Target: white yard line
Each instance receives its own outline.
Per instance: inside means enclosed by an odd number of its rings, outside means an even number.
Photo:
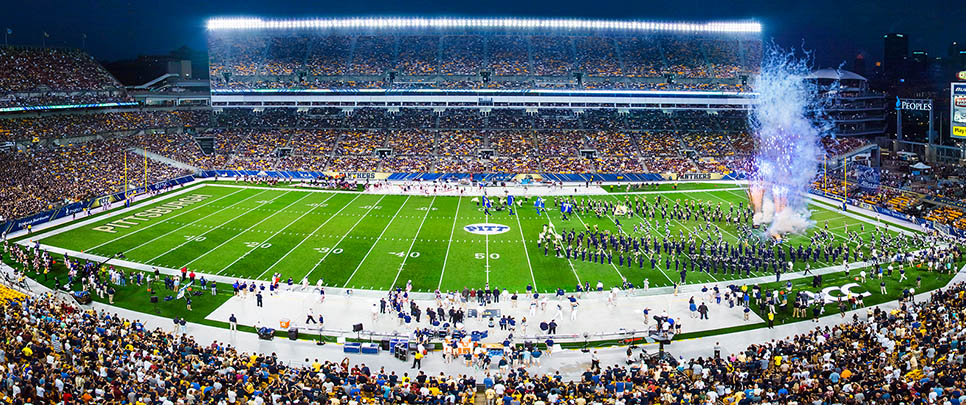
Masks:
[[[274,268],[294,251],[303,244],[332,219],[336,217],[357,199],[363,194],[360,193],[351,200],[345,204],[335,213],[323,222],[304,238],[299,243],[260,274],[257,278],[261,278],[265,274]]]
[[[266,243],[279,234],[294,224],[326,202],[336,195],[332,194],[320,202],[315,205],[309,210],[302,214],[280,229],[258,244],[260,245]],[[244,258],[260,247],[256,245],[237,258],[215,274],[220,274]],[[310,193],[305,196],[311,195]]]
[[[611,265],[621,278],[622,280],[626,280],[626,279],[620,271],[616,265],[615,266],[611,260],[610,266]],[[581,215],[577,214],[574,214],[583,225],[584,225],[585,229],[589,229],[586,223],[582,220]],[[616,220],[615,222],[615,227],[616,225]]]
[[[274,197],[273,199],[260,204],[255,207],[245,211],[227,220],[216,226],[212,227],[206,231],[196,236],[203,236],[217,229],[219,229],[223,226],[240,217],[255,210],[264,205],[274,201]],[[193,241],[191,240],[187,240],[170,249],[146,261],[145,263],[149,264],[158,259]],[[264,193],[271,190],[265,190]],[[260,193],[256,195],[263,194]]]
[[[647,220],[647,217],[634,214],[634,216],[638,221],[646,226],[646,231],[649,235],[661,237],[660,233],[656,234],[651,230],[650,224]],[[676,283],[673,279],[668,276],[665,271],[661,268],[659,259],[656,262],[657,263],[656,267],[664,276],[667,280],[673,284]],[[649,260],[655,254],[646,254]],[[658,259],[662,258],[661,257],[659,252],[657,253]],[[645,238],[647,239],[646,243],[650,242],[650,238]],[[620,202],[619,198],[617,202]]]
[[[568,258],[567,260],[578,283],[579,285],[581,282],[579,276],[576,271],[575,267],[572,262],[572,260]],[[545,208],[543,211],[554,230],[555,233],[555,225],[553,225],[553,222],[547,210]]]
[[[307,277],[313,273],[318,267],[328,256],[351,232],[380,202],[384,199],[385,195],[382,195],[378,200],[371,204],[364,214],[360,216],[358,220],[353,224],[331,248],[328,252],[327,251],[304,277]]]
[[[535,281],[535,277],[529,255],[526,240],[522,231],[522,226],[521,222],[519,218],[520,213],[518,209],[514,215],[516,217],[518,224],[518,229],[520,233],[521,239],[524,249],[525,255],[533,284],[534,291],[537,291],[537,285]]]
[[[106,245],[133,235],[157,225],[161,224],[206,206],[243,191],[245,190],[239,190],[196,206],[184,211],[151,224],[145,227],[137,229],[133,232],[124,234],[100,244],[84,250],[92,251]]]
[[[394,287],[403,269],[415,243],[423,225],[430,212],[431,212],[433,203],[435,202],[436,196],[434,196],[419,226],[411,244],[407,251],[405,253],[404,259],[400,266],[394,279],[390,287],[390,291]]]
[[[345,283],[343,288],[346,288],[351,280],[358,271],[362,266],[365,261],[374,249],[385,233],[397,217],[399,213],[409,200],[410,200],[411,196],[407,196],[402,205],[398,208],[396,212],[392,218],[376,239],[373,244],[359,263]]]
[[[311,193],[306,195],[296,200],[282,208],[273,212],[273,213],[264,218],[242,231],[236,234],[227,240],[218,245],[214,248],[207,251],[203,254],[193,259],[181,267],[185,267],[194,262],[227,244],[229,242],[248,232],[265,221],[284,211],[286,209],[308,197]],[[287,191],[286,193],[278,197],[279,198],[289,193]],[[268,201],[273,203],[274,200]],[[216,275],[221,273],[217,272]]]
[[[489,254],[488,233],[485,236],[485,278],[487,286],[489,283],[490,266],[489,263]],[[488,224],[488,218],[484,222]]]
[[[456,211],[454,218],[450,236],[447,247],[445,255],[439,282],[437,288],[437,289],[441,289],[443,278],[445,271],[448,258],[455,233],[455,228],[457,220],[459,217],[459,210],[462,197],[457,197],[458,201]]]
[[[718,230],[723,232],[733,237],[737,241],[741,242],[741,238],[727,230],[718,225],[718,223],[713,221],[709,222],[714,225]],[[732,202],[725,200],[722,198],[712,194],[711,196],[723,202],[731,204]],[[694,231],[693,229],[688,227],[676,219],[672,219],[680,224],[691,232],[693,233]]]
[[[126,252],[131,252],[149,244],[161,238],[169,235],[177,231],[197,223],[211,216],[224,211],[218,210],[196,220],[185,224],[171,231],[165,233],[142,243],[132,248],[127,249]],[[232,207],[264,193],[265,191],[258,193],[241,200],[224,208],[226,209]],[[89,251],[94,249],[92,248],[87,250]]]

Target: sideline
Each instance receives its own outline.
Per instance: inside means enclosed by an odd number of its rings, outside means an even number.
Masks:
[[[203,346],[217,342],[231,344],[243,358],[252,352],[267,355],[276,354],[280,360],[290,365],[307,366],[306,359],[317,359],[337,361],[347,357],[354,364],[365,363],[374,369],[381,368],[400,374],[411,371],[409,362],[402,362],[382,351],[379,355],[345,354],[341,343],[317,346],[313,340],[288,340],[279,337],[271,341],[261,340],[252,332],[231,332],[226,328],[188,322],[185,331]],[[677,357],[687,360],[699,357],[707,358],[713,356],[714,346],[720,342],[723,356],[742,351],[749,345],[784,339],[812,330],[851,322],[853,314],[864,320],[867,311],[877,307],[887,311],[898,308],[900,303],[896,300],[847,312],[845,317],[831,315],[821,317],[818,323],[806,321],[776,325],[774,329],[760,328],[752,330],[703,337],[672,342],[666,350]],[[538,373],[558,372],[565,379],[578,379],[591,362],[591,355],[578,349],[563,349],[545,357],[539,366],[530,367],[528,371]],[[446,362],[435,351],[423,359],[422,370],[428,374],[471,375],[479,379],[499,369],[481,370],[465,366],[462,361]],[[97,311],[106,311],[130,320],[139,320],[149,329],[171,330],[170,319],[147,313],[134,311],[96,302],[90,308]],[[624,364],[626,346],[612,346],[593,349],[603,365]],[[965,265],[943,288],[966,280]],[[35,294],[52,291],[46,287],[28,278]],[[934,290],[915,295],[916,302],[928,301]],[[638,346],[650,353],[656,352],[656,344],[645,343]],[[4,264],[0,264],[2,271],[12,271]]]

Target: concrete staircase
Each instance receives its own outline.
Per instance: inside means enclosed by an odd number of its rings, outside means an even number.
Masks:
[[[201,169],[191,165],[165,157],[156,153],[152,152],[139,148],[132,148],[131,151],[139,155],[147,157],[149,159],[171,166],[192,171],[197,172],[201,171]]]

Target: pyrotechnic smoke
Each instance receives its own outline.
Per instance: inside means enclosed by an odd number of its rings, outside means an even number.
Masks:
[[[804,80],[812,70],[808,57],[798,58],[792,53],[772,44],[764,50],[761,72],[754,85],[755,90],[758,94],[758,104],[749,116],[750,128],[758,139],[758,147],[755,158],[756,171],[751,180],[752,188],[758,190],[760,205],[752,205],[755,210],[754,222],[759,225],[768,224],[767,232],[772,236],[804,232],[811,224],[805,195],[815,175],[822,150],[819,139],[828,130],[828,125],[814,123],[807,115],[822,116],[815,83]]]

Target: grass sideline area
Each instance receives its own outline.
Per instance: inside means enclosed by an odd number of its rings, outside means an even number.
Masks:
[[[231,285],[218,285],[218,295],[212,295],[208,289],[198,296],[193,296],[192,311],[188,311],[183,300],[164,301],[165,296],[176,296],[176,291],[166,290],[163,282],[156,282],[151,285],[146,284],[140,285],[129,283],[123,286],[114,285],[116,292],[112,305],[129,310],[170,318],[184,318],[187,322],[228,329],[227,323],[205,319],[208,315],[232,296]],[[907,266],[907,275],[909,279],[902,283],[898,283],[898,273],[886,278],[888,295],[879,294],[879,279],[870,278],[866,283],[857,283],[862,287],[854,288],[856,292],[868,291],[873,295],[865,299],[866,307],[898,299],[902,288],[915,287],[917,276],[922,276],[922,287],[916,289],[916,293],[923,293],[944,287],[954,275],[927,271]],[[58,257],[48,274],[26,270],[27,276],[51,289],[55,289],[67,279],[67,270],[62,257]],[[675,336],[675,341],[727,334],[767,327],[765,322],[750,322],[729,327],[695,332],[686,332]],[[561,345],[565,348],[600,347],[630,344],[634,343],[625,339],[615,339],[584,342],[568,342]],[[850,278],[841,273],[825,275],[823,286],[839,286],[853,281],[858,272],[853,271]],[[811,320],[811,315],[805,318],[793,318],[790,308],[776,312],[776,325]],[[800,291],[816,291],[822,288],[811,288],[811,277],[792,280],[794,294]],[[839,315],[837,304],[826,304],[823,317]],[[9,254],[4,253],[2,259],[4,263],[19,270],[24,270],[24,267],[12,260]],[[153,287],[159,297],[156,314],[150,300],[149,287]],[[767,315],[766,308],[758,305],[752,299],[751,308],[764,319]],[[758,284],[763,289],[785,288],[785,282]],[[108,305],[108,298],[92,294],[92,300]],[[240,325],[238,330],[255,333],[254,327]],[[317,336],[310,336],[303,333],[300,340],[318,340]],[[287,337],[287,331],[277,329],[276,336]],[[337,337],[323,336],[326,342],[335,342]],[[136,274],[137,270],[123,269],[127,275]],[[961,259],[954,268],[960,268],[966,261]],[[700,322],[692,319],[683,319],[685,323]],[[348,336],[349,341],[355,340]]]
[[[623,278],[638,286],[646,277],[652,287],[669,286],[679,278],[672,265],[670,272],[661,266],[651,270],[650,263],[619,266],[616,254],[611,264],[562,258],[538,248],[536,241],[546,224],[564,230],[592,227],[617,232],[616,222],[610,215],[571,215],[566,222],[548,197],[547,211],[538,216],[527,202],[512,217],[505,212],[495,212],[487,219],[474,197],[437,197],[343,193],[251,187],[220,183],[208,184],[178,198],[196,199],[191,204],[146,220],[117,222],[118,218],[108,218],[40,240],[42,244],[108,257],[123,251],[126,260],[173,269],[188,267],[194,272],[268,281],[275,272],[298,283],[306,275],[312,285],[321,277],[325,286],[383,290],[403,286],[411,279],[414,291],[453,290],[487,285],[519,291],[532,284],[537,291],[574,290],[578,280],[593,285],[599,280],[608,287],[622,284]],[[580,200],[615,203],[636,198],[657,199],[736,207],[746,198],[741,191],[712,189],[686,193],[576,197]],[[857,232],[862,221],[813,204],[813,219],[821,225],[828,221],[830,231],[845,239],[845,227]],[[747,277],[743,274],[714,274],[690,272],[686,283],[731,282]],[[634,236],[665,236],[653,227],[634,234],[630,229],[648,218],[620,218],[624,229]],[[486,223],[504,225],[507,231],[486,236],[469,232],[465,228]],[[730,244],[740,241],[735,224],[711,223]],[[676,220],[671,225],[671,234],[690,233],[705,222]],[[159,208],[171,201],[161,198],[145,205],[141,211]],[[790,244],[808,243],[808,235],[790,237]],[[873,232],[874,224],[865,223],[864,236]],[[749,276],[767,276],[772,273],[761,271]],[[35,243],[37,234],[25,239]],[[813,267],[824,267],[829,263],[817,263]],[[687,255],[675,255],[684,262]]]

